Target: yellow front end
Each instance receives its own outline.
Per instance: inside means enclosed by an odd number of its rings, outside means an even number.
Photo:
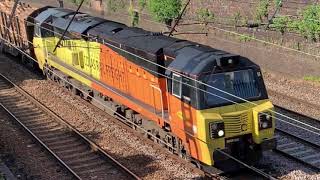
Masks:
[[[227,152],[231,152],[235,150],[228,147],[228,143],[233,143],[242,140],[245,136],[248,140],[248,146],[252,145],[259,147],[263,145],[267,141],[269,145],[271,140],[273,142],[275,123],[272,103],[268,100],[263,100],[259,101],[253,102],[255,104],[248,103],[244,103],[238,104],[203,110],[197,111],[197,117],[198,127],[204,127],[205,130],[198,131],[198,137],[201,142],[201,159],[200,161],[208,165],[214,165],[216,157],[214,157],[214,153],[216,149],[223,150]],[[259,124],[259,117],[263,114],[268,114],[273,118],[270,121],[270,128],[262,129],[258,127],[262,124]],[[214,132],[214,127],[216,127],[216,124],[220,125],[224,124],[223,134],[220,130],[219,134]],[[216,137],[212,137],[216,135]]]

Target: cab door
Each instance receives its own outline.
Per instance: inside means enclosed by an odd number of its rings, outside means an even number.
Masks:
[[[34,51],[36,58],[38,61],[40,69],[44,70],[43,69],[43,68],[45,61],[47,55],[45,51],[45,48],[43,40],[41,36],[41,30],[40,23],[36,23],[36,25],[34,27],[34,37],[33,39]]]

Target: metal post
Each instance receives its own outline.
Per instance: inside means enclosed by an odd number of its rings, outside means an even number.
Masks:
[[[172,35],[175,30],[176,25],[177,26],[183,15],[187,8],[187,7],[189,4],[191,0],[188,0],[188,1],[184,8],[177,19],[177,20],[171,30],[168,36],[172,36]]]
[[[268,22],[265,28],[266,29],[268,29],[270,25],[273,21],[273,20],[278,13],[282,6],[282,2],[283,4],[282,0],[279,1],[279,4],[275,5],[277,6],[277,8],[274,13],[270,19],[268,19]]]
[[[4,44],[4,38],[5,40],[8,35],[10,30],[10,29],[12,25],[13,19],[18,5],[20,0],[15,0],[15,2],[9,18],[9,22],[7,22],[8,26],[5,30],[4,36],[3,39],[0,44],[0,52],[4,51],[3,50]]]

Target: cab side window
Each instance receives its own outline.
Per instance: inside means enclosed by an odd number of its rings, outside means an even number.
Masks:
[[[34,35],[37,37],[41,37],[40,23],[36,23],[36,25],[34,27]]]
[[[173,73],[172,80],[172,94],[177,97],[180,98],[181,98],[182,92],[182,85],[181,80],[182,82],[182,77],[180,75],[174,74]]]
[[[186,102],[190,103],[191,99],[191,93],[193,88],[194,88],[191,83],[191,80],[187,78],[184,77],[182,80],[183,83],[182,88],[182,95],[184,102]]]

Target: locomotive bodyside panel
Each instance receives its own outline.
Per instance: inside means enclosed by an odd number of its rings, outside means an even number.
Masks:
[[[158,111],[167,109],[166,97],[165,91],[166,93],[165,79],[156,77],[151,74],[142,67],[135,64],[129,60],[119,54],[110,48],[104,45],[101,45],[102,52],[101,57],[101,76],[102,82],[109,85],[134,98],[154,108]],[[160,93],[159,88],[161,91]]]

